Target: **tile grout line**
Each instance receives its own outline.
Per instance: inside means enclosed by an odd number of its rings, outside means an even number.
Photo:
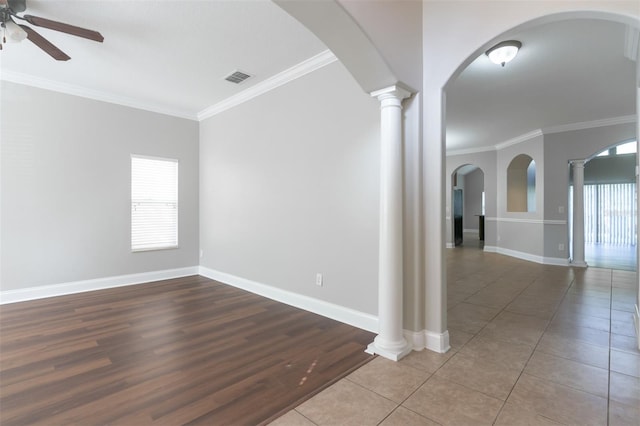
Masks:
[[[494,425],[497,420],[502,412],[506,403],[510,397],[518,382],[522,376],[528,364],[536,351],[539,344],[547,330],[556,316],[559,308],[566,296],[570,288],[572,287],[576,280],[575,271],[574,272],[573,278],[565,290],[560,302],[555,309],[553,315],[548,321],[548,322],[533,348],[533,350],[529,356],[516,380],[514,384],[511,388],[505,400],[503,405],[499,411],[497,416],[493,423]],[[541,414],[536,412],[536,414],[542,417],[547,418],[555,422],[556,420],[547,417]]]

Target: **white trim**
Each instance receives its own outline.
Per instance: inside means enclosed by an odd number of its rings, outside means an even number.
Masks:
[[[463,229],[463,233],[479,234],[479,229]]]
[[[196,121],[197,117],[193,112],[181,109],[169,108],[164,105],[124,96],[121,96],[76,85],[64,83],[13,71],[3,70],[0,74],[0,79],[5,81],[39,88],[52,91],[80,97],[124,106]]]
[[[584,268],[588,267],[588,264],[586,262],[582,261],[575,261],[571,260],[569,263],[570,266],[575,267]]]
[[[337,57],[329,50],[326,50],[286,70],[252,86],[234,95],[204,109],[197,113],[197,118],[199,122],[243,103],[303,76],[332,63],[336,61]]]
[[[494,146],[496,150],[501,150],[508,147],[530,140],[537,137],[543,136],[543,131],[539,129],[515,137],[505,141],[497,144]]]
[[[495,217],[486,217],[485,220],[488,221],[502,222],[521,223],[539,224],[546,225],[567,225],[567,220],[551,220],[537,219],[517,218]]]
[[[366,353],[373,355],[378,355],[393,361],[398,361],[413,351],[410,343],[406,343],[406,345],[402,347],[395,350],[384,349],[377,346],[375,341],[370,343],[365,350]]]
[[[376,316],[358,311],[342,306],[261,283],[201,266],[199,268],[199,275],[251,292],[255,294],[308,311],[375,333],[378,331],[378,319]]]
[[[515,250],[494,246],[485,246],[484,249],[485,252],[496,253],[520,259],[541,264],[549,265],[562,266],[570,266],[569,259],[562,258],[546,257],[532,254]]]
[[[567,258],[566,258],[565,258],[543,257],[543,264],[547,265],[562,266],[572,266],[569,259]]]
[[[425,347],[425,333],[422,331],[415,331],[403,329],[403,334],[405,338],[414,351],[422,351]]]
[[[177,278],[194,275],[198,275],[198,266],[188,267],[173,269],[140,273],[108,277],[42,286],[13,290],[0,291],[0,304],[6,304],[24,301],[92,291],[145,283],[154,281]]]
[[[323,67],[337,61],[337,57],[329,50],[326,50],[286,70],[268,78],[238,93],[196,113],[187,110],[168,107],[159,103],[150,102],[130,97],[117,95],[72,84],[64,83],[17,72],[3,70],[0,74],[0,79],[5,81],[39,88],[90,99],[177,117],[197,121],[201,121],[236,106]]]
[[[636,115],[629,115],[627,116],[623,116],[591,121],[581,122],[549,127],[543,129],[543,134],[549,134],[580,130],[623,124],[636,123]]]
[[[622,124],[636,123],[636,115],[628,115],[597,120],[574,123],[570,123],[562,125],[548,127],[531,131],[499,143],[492,145],[473,148],[468,148],[447,150],[445,155],[448,157],[451,156],[480,153],[484,152],[497,151],[529,140],[542,135],[571,131],[610,126]]]
[[[427,330],[418,331],[404,330],[403,333],[405,338],[416,352],[425,349],[439,353],[444,353],[450,350],[449,335],[448,331],[441,333],[432,332]]]
[[[484,147],[473,148],[469,148],[453,150],[446,150],[446,156],[452,156],[461,155],[474,154],[488,152],[496,151],[496,146],[482,146]]]
[[[446,244],[446,248],[455,248],[455,244],[451,242],[447,242]]]
[[[425,338],[425,348],[432,351],[439,353],[445,353],[451,349],[450,344],[450,340],[448,330],[443,333],[437,333],[426,330],[424,330]]]

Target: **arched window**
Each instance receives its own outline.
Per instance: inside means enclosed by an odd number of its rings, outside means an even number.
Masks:
[[[536,170],[535,169],[535,163],[531,157],[525,154],[520,154],[513,159],[509,165],[507,171],[507,212],[535,212],[536,206],[535,183]]]

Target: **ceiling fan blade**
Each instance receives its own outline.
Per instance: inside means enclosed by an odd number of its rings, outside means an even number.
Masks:
[[[31,28],[25,25],[19,25],[27,34],[27,38],[37,46],[48,54],[55,59],[59,61],[66,61],[71,59],[68,55],[63,52],[54,45],[39,34]]]
[[[33,25],[66,33],[76,36],[92,40],[99,42],[103,42],[104,38],[99,32],[75,26],[31,15],[24,15],[23,19],[32,24]]]

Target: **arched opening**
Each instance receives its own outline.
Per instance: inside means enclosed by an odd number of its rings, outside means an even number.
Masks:
[[[598,152],[589,159],[584,168],[584,227],[585,259],[587,264],[593,267],[633,270],[637,269],[636,251],[637,247],[637,213],[635,168],[637,161],[637,142],[633,140],[619,143]],[[573,176],[571,176],[569,191],[570,210],[572,213],[573,187]]]
[[[535,212],[536,208],[536,172],[535,161],[528,155],[524,154],[520,154],[511,161],[507,169],[507,212]]]
[[[484,171],[479,167],[472,164],[467,164],[456,169],[452,174],[452,186],[451,184],[453,210],[452,208],[453,234],[452,240],[457,248],[459,246],[482,248],[484,244],[485,195],[484,180]]]
[[[443,89],[442,115],[446,127],[442,131],[442,145],[447,154],[472,163],[475,156],[493,157],[496,165],[498,194],[496,222],[498,249],[505,247],[508,239],[534,241],[538,246],[529,253],[534,261],[545,264],[551,256],[568,261],[568,233],[571,225],[567,220],[568,194],[563,184],[568,175],[567,160],[587,157],[596,151],[585,151],[584,136],[599,126],[605,127],[604,120],[613,117],[634,117],[627,120],[624,132],[638,129],[635,95],[637,91],[636,65],[632,62],[626,63],[619,59],[627,68],[624,85],[618,87],[629,96],[622,105],[612,98],[610,102],[596,97],[590,107],[602,101],[599,112],[586,119],[553,113],[554,108],[572,109],[568,102],[579,103],[584,99],[576,92],[565,96],[568,105],[562,106],[549,100],[547,106],[533,106],[532,97],[539,101],[551,92],[540,79],[537,90],[530,86],[524,93],[520,91],[531,77],[517,73],[524,67],[541,70],[540,65],[528,61],[548,50],[539,43],[527,43],[524,37],[531,31],[551,36],[552,31],[546,31],[549,23],[555,23],[559,34],[563,31],[562,26],[587,29],[588,23],[595,23],[618,33],[620,41],[628,24],[620,17],[604,14],[599,16],[571,13],[561,17],[552,15],[530,21],[504,33],[488,42],[470,56],[452,73]],[[453,340],[458,329],[470,334],[478,333],[470,324],[469,317],[485,328],[484,336],[491,335],[488,331],[491,320],[482,319],[476,305],[493,306],[495,318],[518,316],[510,314],[540,315],[540,311],[524,305],[534,300],[521,296],[509,294],[510,286],[519,280],[517,272],[502,280],[478,284],[478,278],[489,281],[488,265],[478,267],[476,271],[466,271],[448,258],[446,263],[457,267],[448,269],[446,310],[447,326]],[[503,40],[523,38],[523,49],[514,61],[502,68],[485,61],[484,51]],[[519,199],[515,203],[508,194],[508,180],[506,171],[509,163],[522,151],[532,154],[519,165]],[[539,76],[576,78],[564,67],[573,59],[570,48],[565,55],[553,56],[558,63]],[[525,172],[534,157],[535,163],[537,205],[528,203],[528,193],[533,194],[533,185],[526,184],[533,171]],[[574,275],[584,271],[568,269],[557,281],[568,288]],[[579,45],[578,50],[604,47],[597,39]],[[464,98],[464,91],[485,91],[486,97]],[[530,127],[520,127],[526,118],[534,118],[538,121]],[[571,148],[565,151],[557,143],[564,139]],[[611,129],[625,121],[621,119],[616,123],[610,122]],[[508,214],[511,212],[532,212],[528,215]],[[603,73],[594,86],[602,86]],[[515,250],[504,250],[510,255],[518,255]],[[527,99],[527,103],[519,104],[518,99]],[[628,27],[638,28],[638,21]],[[562,303],[559,296],[553,303]],[[486,256],[477,262],[486,262]]]

